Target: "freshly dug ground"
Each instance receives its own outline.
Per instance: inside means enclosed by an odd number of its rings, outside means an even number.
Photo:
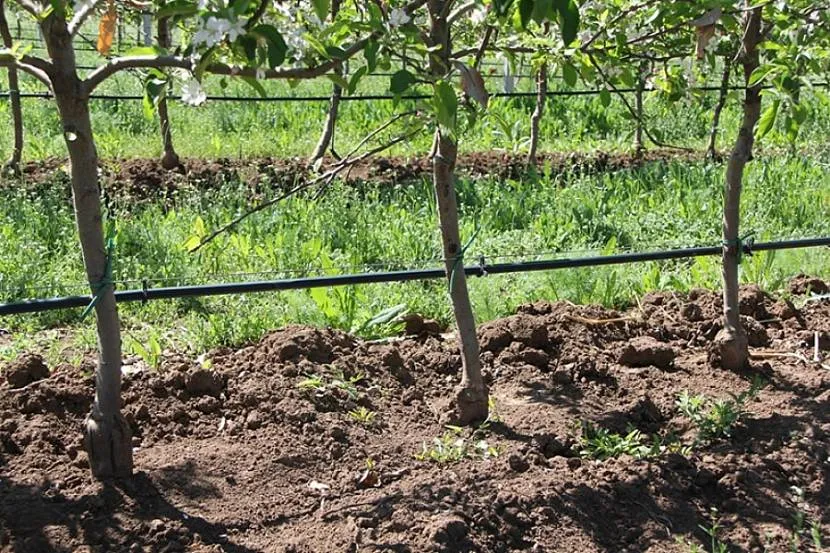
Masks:
[[[745,375],[724,371],[708,362],[708,348],[719,328],[720,298],[712,292],[647,295],[636,309],[623,313],[562,303],[538,303],[520,307],[516,315],[481,326],[482,355],[498,418],[476,433],[447,430],[441,423],[448,391],[459,381],[460,363],[452,337],[425,333],[383,343],[366,343],[338,331],[293,327],[277,330],[249,348],[213,351],[203,360],[166,359],[158,372],[128,364],[123,386],[124,410],[134,430],[136,473],[131,480],[102,484],[91,481],[79,434],[93,394],[90,365],[54,367],[46,378],[38,357],[28,356],[6,367],[0,391],[0,551],[5,552],[513,552],[688,552],[692,543],[710,543],[700,525],[711,526],[716,508],[719,537],[731,551],[817,551],[809,534],[813,522],[830,543],[830,364],[812,361],[816,332],[821,356],[830,357],[830,301],[777,300],[751,286],[742,291],[741,308],[756,358]],[[747,390],[754,376],[766,383],[727,438],[694,443],[699,431],[675,405],[682,391],[723,399]],[[692,450],[640,459],[628,455],[602,460],[580,458],[578,441],[585,423],[624,435],[631,426],[650,436],[672,432]],[[467,457],[443,463],[415,458],[447,431],[447,447],[466,447]],[[797,278],[792,293],[821,289],[822,281]],[[323,390],[300,387],[310,375],[322,376]],[[795,515],[803,516],[801,542],[792,542]]]
[[[158,159],[135,159],[105,160],[101,162],[102,185],[109,198],[132,202],[164,200],[182,192],[219,189],[231,182],[242,182],[252,197],[256,198],[267,188],[292,188],[317,174],[310,170],[305,158],[220,159],[215,160],[185,159],[177,170],[168,171],[163,169]],[[549,166],[553,173],[566,171],[588,173],[629,169],[654,161],[682,160],[689,161],[701,158],[699,153],[673,150],[658,149],[635,155],[623,153],[569,154],[544,153],[539,156],[538,167]],[[362,161],[339,175],[351,184],[369,182],[390,185],[409,183],[422,178],[430,178],[432,169],[430,160],[425,155],[418,157],[375,157]],[[461,154],[458,163],[459,172],[473,177],[517,178],[527,173],[526,156],[495,152]],[[69,195],[69,177],[66,159],[54,159],[24,164],[22,179],[0,179],[0,188],[23,188],[34,192],[60,184],[66,184],[65,189]],[[320,171],[330,169],[337,160],[327,157]]]

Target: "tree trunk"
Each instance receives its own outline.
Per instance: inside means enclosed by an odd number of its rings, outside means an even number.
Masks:
[[[322,159],[330,146],[333,148],[333,141],[339,107],[342,95],[342,88],[339,84],[334,84],[329,107],[324,128],[319,141],[309,161],[311,165]]]
[[[333,145],[334,135],[340,102],[342,95],[342,87],[335,83],[333,86],[330,102],[322,134],[316,147],[312,155],[309,160],[309,164],[314,164],[323,158],[327,150],[331,147],[334,154]],[[334,0],[331,5],[332,21],[336,18],[340,8],[341,0]],[[337,72],[341,77],[345,73],[342,64],[337,68]]]
[[[641,156],[645,149],[644,137],[644,127],[645,123],[644,116],[644,105],[643,100],[647,74],[649,67],[645,62],[640,65],[637,80],[637,87],[635,93],[635,107],[636,119],[635,124],[634,149],[637,156]]]
[[[714,160],[717,156],[716,144],[721,114],[728,95],[728,89],[732,63],[731,56],[725,56],[724,67],[718,100],[714,110],[712,126],[710,133],[706,154],[706,158]]]
[[[166,170],[174,170],[181,166],[180,159],[175,150],[173,143],[166,93],[159,100],[157,109],[163,145],[163,153],[161,161],[162,167]],[[158,38],[159,46],[166,49],[170,48],[172,41],[167,18],[160,18],[158,22]]]
[[[436,133],[433,155],[433,180],[439,217],[446,271],[450,287],[449,291],[457,327],[462,363],[462,380],[454,395],[451,417],[455,423],[467,425],[487,419],[489,392],[483,379],[474,317],[467,286],[458,220],[458,210],[454,182],[454,171],[457,154],[457,143],[438,129]],[[428,0],[431,24],[430,33],[431,46],[441,46],[430,58],[430,71],[435,78],[446,76],[450,66],[450,33],[446,18],[448,10],[448,0]]]
[[[727,166],[725,188],[723,226],[724,327],[715,338],[714,352],[722,367],[729,370],[738,370],[745,367],[749,358],[747,337],[741,325],[739,305],[739,264],[742,247],[739,235],[740,198],[745,165],[752,159],[755,126],[760,116],[761,108],[760,87],[748,87],[751,74],[759,65],[757,46],[761,39],[761,8],[755,8],[746,13],[746,30],[744,34],[742,58],[746,87],[742,124]],[[745,0],[748,9],[752,0]]]
[[[121,366],[121,347],[120,326],[113,285],[109,281],[109,262],[103,227],[97,164],[98,160],[92,132],[87,98],[82,91],[82,84],[77,75],[75,57],[66,22],[53,15],[41,23],[48,50],[55,66],[52,78],[54,91],[71,163],[71,180],[74,209],[86,273],[93,293],[100,297],[95,307],[99,352],[99,359],[95,377],[95,400],[86,422],[85,443],[93,475],[98,478],[129,476],[132,472],[132,449],[130,428],[120,412]]]
[[[23,142],[23,132],[22,111],[20,97],[18,70],[14,67],[9,67],[8,72],[9,94],[11,113],[12,112],[14,140],[10,158],[3,166],[3,173],[18,176],[20,173],[20,165],[22,156]],[[0,32],[3,44],[6,48],[11,48],[13,44],[13,40],[8,26],[8,22],[5,15],[5,10],[4,1],[0,0]]]
[[[547,64],[543,62],[537,75],[537,93],[535,109],[531,118],[531,126],[530,143],[528,157],[528,166],[535,166],[537,162],[537,153],[539,138],[539,132],[540,122],[544,112],[547,95]]]

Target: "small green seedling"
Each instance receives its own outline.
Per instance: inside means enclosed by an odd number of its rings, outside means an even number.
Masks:
[[[364,425],[370,425],[374,423],[376,418],[376,412],[370,410],[365,407],[361,406],[356,409],[349,411],[348,414],[352,419]]]
[[[473,433],[470,439],[466,439],[463,435],[463,428],[447,424],[446,429],[442,436],[434,438],[431,444],[424,443],[420,453],[415,455],[416,459],[423,461],[430,461],[442,464],[458,462],[468,458],[476,458],[487,459],[499,456],[501,452],[498,447],[490,445],[487,441],[480,437],[483,431],[478,429]]]
[[[752,399],[756,397],[765,384],[756,378],[749,389],[737,395],[731,394],[730,398],[726,399],[714,400],[702,394],[690,395],[687,391],[683,391],[678,398],[677,406],[682,413],[691,420],[698,430],[697,441],[707,442],[730,437],[734,428],[746,412],[745,405]]]

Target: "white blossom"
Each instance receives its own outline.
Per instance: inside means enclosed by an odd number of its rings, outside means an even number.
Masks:
[[[390,27],[398,27],[406,24],[410,22],[411,20],[410,16],[403,9],[399,8],[395,8],[390,11],[389,17],[389,23]]]
[[[76,12],[94,7],[96,0],[75,0],[74,5],[74,9]]]
[[[196,106],[200,105],[206,101],[207,97],[199,82],[195,78],[183,83],[181,100],[190,105]]]
[[[476,26],[481,24],[485,21],[487,16],[487,12],[485,8],[481,7],[478,7],[471,11],[469,18],[471,22]]]
[[[592,37],[593,35],[590,31],[586,30],[584,30],[578,33],[580,34],[578,35],[580,43],[584,45],[588,43]]]
[[[256,79],[261,80],[265,79],[266,75],[266,73],[264,69],[260,67],[259,66],[256,70]]]

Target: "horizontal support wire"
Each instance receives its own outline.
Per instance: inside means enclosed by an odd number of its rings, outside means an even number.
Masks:
[[[265,281],[241,282],[171,287],[133,289],[114,292],[116,302],[144,302],[154,300],[305,289],[379,283],[405,282],[446,278],[445,268],[421,269],[284,279]],[[483,259],[476,265],[464,266],[465,275],[476,276],[543,271],[570,268],[590,267],[722,255],[724,246],[698,247],[586,257],[489,264]],[[84,295],[42,299],[34,299],[0,305],[0,315],[11,315],[83,307],[89,305],[92,296]],[[762,242],[743,246],[743,253],[748,255],[758,251],[765,251],[830,246],[830,237],[822,237]]]
[[[330,96],[320,96],[208,96],[207,101],[256,102],[330,102]],[[342,96],[341,101],[389,101],[397,99],[404,100],[426,100],[432,98],[430,94],[414,94],[397,97],[393,95],[379,94]],[[547,96],[552,97],[587,96],[602,94],[606,89],[589,89],[586,90],[547,91]],[[119,101],[132,101],[143,100],[143,95],[94,94],[88,97],[92,100]],[[537,92],[514,92],[508,93],[500,92],[490,95],[496,98],[533,98],[537,97]],[[45,92],[20,92],[20,98],[39,98],[43,99],[52,98],[52,94]],[[717,86],[694,87],[693,90],[709,92],[720,91],[721,87]],[[639,90],[633,88],[617,88],[614,93],[634,93]],[[830,88],[830,83],[813,83],[812,87],[823,88]],[[746,90],[744,86],[729,86],[728,90]],[[0,98],[9,97],[9,91],[0,92]],[[658,89],[646,87],[642,92],[654,92]],[[170,100],[180,100],[176,97],[169,97]],[[767,86],[761,88],[768,89],[773,87]]]

